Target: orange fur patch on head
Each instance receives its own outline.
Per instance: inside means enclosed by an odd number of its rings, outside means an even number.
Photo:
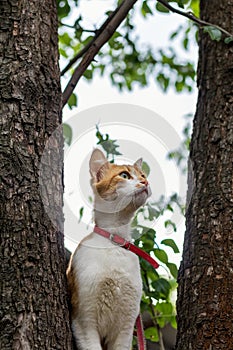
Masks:
[[[99,170],[99,175],[97,178],[98,182],[97,182],[93,184],[97,191],[100,196],[104,198],[111,194],[115,194],[117,186],[120,182],[123,182],[127,180],[123,178],[119,175],[124,172],[129,174],[129,177],[132,178],[136,175],[139,180],[140,181],[144,179],[145,178],[145,174],[139,169],[137,165],[119,165],[108,163],[108,167],[103,166],[103,168]]]
[[[122,195],[124,196],[124,189],[125,191],[125,195],[133,193],[134,189],[142,187],[148,184],[146,177],[142,170],[142,158],[138,159],[133,165],[120,165],[109,163],[103,152],[98,149],[94,149],[90,158],[89,165],[90,172],[91,176],[91,184],[95,195],[99,196],[103,199],[110,201],[117,199],[120,190]],[[127,181],[130,180],[129,186],[127,188]]]

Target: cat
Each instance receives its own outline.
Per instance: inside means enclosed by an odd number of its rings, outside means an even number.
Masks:
[[[71,314],[72,322],[72,329],[76,344],[79,350],[131,350],[132,338],[135,321],[139,313],[142,290],[142,284],[138,257],[133,253],[115,244],[110,240],[93,232],[81,241],[71,258],[67,272],[68,285],[70,293],[72,310]],[[142,159],[137,160],[133,165],[118,165],[110,163],[99,149],[94,149],[89,162],[91,178],[91,184],[94,194],[94,219],[96,225],[112,234],[117,234],[127,240],[131,241],[130,224],[136,210],[145,203],[151,192],[149,184],[145,174],[142,170]]]

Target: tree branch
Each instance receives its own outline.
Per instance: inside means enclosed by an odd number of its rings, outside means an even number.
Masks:
[[[86,32],[91,32],[95,34],[95,36],[90,41],[83,49],[79,51],[77,55],[73,57],[61,72],[61,76],[63,76],[72,66],[75,62],[85,54],[90,47],[94,41],[99,35],[102,28],[102,27],[98,30],[83,30]],[[76,29],[75,26],[65,24],[61,22],[59,22],[60,24],[69,28]],[[106,23],[105,21],[104,25]]]
[[[65,74],[68,70],[77,60],[83,56],[96,40],[102,33],[106,28],[112,20],[119,12],[123,5],[126,1],[123,1],[114,11],[110,13],[107,19],[98,30],[95,30],[95,35],[92,39],[77,55],[73,57],[67,65],[61,72],[61,76]],[[129,11],[137,0],[135,0],[131,6],[130,4],[130,7],[128,11],[124,14],[124,18],[122,20],[124,19]]]
[[[108,24],[117,12],[119,8],[122,5],[119,5],[119,7],[109,15],[107,19],[99,29],[95,31],[95,35],[90,41],[81,51],[77,53],[77,55],[73,57],[67,65],[61,72],[61,76],[63,76],[75,62],[85,54],[90,47],[95,41],[99,36],[105,29]]]
[[[97,36],[95,36],[83,49],[79,51],[77,55],[72,58],[67,65],[61,72],[61,76],[62,76],[72,67],[74,63],[86,53],[93,43],[94,41]]]
[[[71,29],[76,29],[76,30],[80,28],[80,30],[81,28],[83,32],[87,32],[96,34],[97,30],[93,29],[85,29],[79,26],[74,24],[75,25],[71,25],[61,22],[63,21],[58,21],[59,25],[64,26]]]
[[[93,60],[95,56],[99,51],[104,44],[109,40],[123,20],[124,20],[130,10],[137,1],[138,0],[124,0],[118,7],[115,11],[110,14],[108,18],[98,31],[98,32],[91,42],[83,50],[81,50],[85,52],[81,62],[75,70],[63,93],[63,107],[67,102],[78,82],[81,77],[89,65]],[[81,52],[78,54],[80,58]]]
[[[210,26],[214,27],[218,29],[223,33],[230,37],[233,37],[233,34],[227,31],[221,27],[212,23],[202,20],[197,17],[191,12],[187,12],[177,9],[173,7],[165,0],[158,0],[156,1],[162,4],[162,5],[174,13],[176,13],[191,20],[196,23],[200,26]]]

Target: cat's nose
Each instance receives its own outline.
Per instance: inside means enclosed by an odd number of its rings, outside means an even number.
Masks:
[[[148,182],[146,179],[144,179],[140,181],[140,183],[146,185],[144,186],[148,186],[149,183]]]

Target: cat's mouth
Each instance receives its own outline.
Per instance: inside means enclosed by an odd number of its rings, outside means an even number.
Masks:
[[[146,196],[150,196],[151,194],[150,186],[145,186],[143,187],[138,189],[135,193],[135,195],[139,195],[144,192],[148,195]]]

